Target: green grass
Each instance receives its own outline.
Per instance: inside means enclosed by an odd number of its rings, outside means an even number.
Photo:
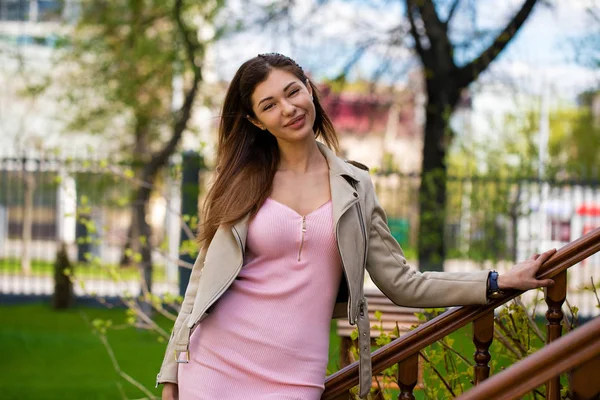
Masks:
[[[125,313],[124,309],[80,308],[58,312],[43,304],[0,306],[0,352],[2,359],[0,366],[0,398],[5,399],[121,399],[118,383],[122,385],[128,398],[141,398],[143,393],[119,377],[113,368],[106,350],[86,321],[97,318],[113,320],[115,324],[125,323]],[[161,363],[165,344],[158,343],[156,336],[144,331],[129,328],[108,333],[108,339],[123,370],[157,394],[159,390],[154,388],[155,377]],[[165,319],[160,325],[170,325]]]
[[[73,272],[76,279],[87,279],[91,278],[113,280],[109,271],[112,266],[101,267],[93,265],[89,265],[82,263],[76,263],[73,268]],[[38,277],[52,277],[54,273],[54,266],[52,262],[37,260],[32,260],[31,265],[32,270],[31,275]],[[0,259],[0,274],[5,275],[12,275],[10,274],[22,275],[21,265],[19,261],[15,259]],[[120,275],[122,280],[139,280],[140,276],[138,268],[134,266],[117,268],[116,266],[116,270]],[[160,265],[155,265],[152,274],[154,282],[162,282],[166,279],[164,266]]]

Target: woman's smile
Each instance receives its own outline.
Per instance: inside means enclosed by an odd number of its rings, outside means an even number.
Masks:
[[[287,127],[293,129],[299,129],[303,127],[305,123],[306,117],[305,119],[305,114],[296,117],[286,124],[285,127]]]

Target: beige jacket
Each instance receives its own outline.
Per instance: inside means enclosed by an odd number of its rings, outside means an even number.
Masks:
[[[336,238],[346,279],[342,280],[333,318],[348,318],[350,325],[358,324],[359,336],[360,369],[359,373],[361,397],[365,397],[371,387],[370,328],[366,299],[362,296],[365,269],[369,272],[371,279],[388,298],[398,305],[414,307],[440,307],[486,303],[486,295],[488,271],[465,273],[416,272],[408,266],[402,250],[389,231],[386,215],[378,201],[368,172],[338,157],[324,145],[319,142],[319,148],[326,158],[330,169],[330,184]],[[245,218],[229,228],[220,227],[206,250],[201,251],[195,262],[180,312],[176,320],[161,368],[157,378],[157,384],[168,382],[177,383],[177,364],[189,358],[189,338],[192,329],[210,312],[211,308],[232,283],[242,268],[248,224]]]

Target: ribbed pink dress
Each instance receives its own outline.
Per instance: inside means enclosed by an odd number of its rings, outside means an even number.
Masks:
[[[331,200],[304,217],[288,207],[269,198],[249,225],[244,265],[237,278],[216,304],[214,309],[192,333],[190,341],[190,364],[178,364],[179,395],[181,400],[247,399],[252,400],[320,400],[324,385],[328,355],[330,322],[342,273],[341,264],[334,234]]]

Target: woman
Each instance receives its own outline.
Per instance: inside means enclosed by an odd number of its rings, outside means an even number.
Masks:
[[[201,251],[195,263],[190,280],[157,381],[164,384],[163,399],[319,399],[324,388],[331,318],[347,317],[351,324],[359,324],[360,392],[363,397],[369,392],[371,378],[369,320],[362,285],[366,269],[376,285],[396,304],[417,307],[438,307],[485,303],[491,290],[514,288],[523,290],[552,284],[552,280],[536,280],[535,274],[540,265],[553,254],[553,250],[516,265],[509,273],[502,275],[488,271],[457,273],[415,272],[408,267],[402,251],[388,229],[386,216],[378,201],[366,166],[338,158],[338,142],[332,123],[321,106],[316,87],[293,60],[281,54],[261,54],[245,62],[236,73],[226,94],[219,131],[216,176],[203,207],[199,240]]]

